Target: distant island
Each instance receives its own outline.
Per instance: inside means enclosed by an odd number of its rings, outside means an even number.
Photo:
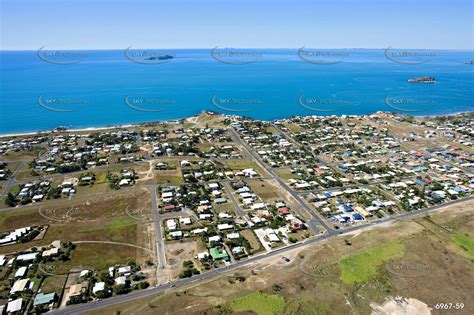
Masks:
[[[171,55],[164,55],[162,56],[152,56],[145,59],[148,60],[167,60],[172,59],[175,57]]]
[[[464,63],[467,64],[472,64],[470,65],[474,64],[474,61],[468,61]]]
[[[436,81],[437,80],[433,77],[415,77],[417,78],[412,78],[408,80],[407,81],[407,82],[412,83],[435,83]]]

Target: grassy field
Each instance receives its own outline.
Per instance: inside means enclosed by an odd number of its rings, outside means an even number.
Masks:
[[[155,177],[157,180],[157,184],[180,184],[184,183],[184,181],[180,170],[178,169],[176,170],[161,170],[155,171]]]
[[[232,170],[241,170],[249,168],[253,168],[256,172],[258,172],[261,177],[265,177],[269,174],[263,170],[258,164],[249,159],[228,159],[226,160],[221,160],[221,161],[224,165]]]
[[[140,250],[129,246],[105,244],[90,244],[86,243],[84,244],[77,244],[75,249],[72,251],[70,260],[65,262],[61,261],[56,261],[52,263],[48,263],[48,271],[55,274],[62,275],[74,268],[81,269],[93,269],[96,271],[100,271],[105,270],[109,267],[118,264],[125,264],[134,259],[137,255],[141,255]]]
[[[474,259],[474,242],[472,238],[469,235],[456,233],[451,236],[451,238],[455,245],[460,248],[462,253],[468,258]]]
[[[253,231],[249,230],[243,230],[240,232],[243,237],[249,241],[251,249],[252,248],[255,254],[263,250],[263,246],[260,243]]]
[[[43,292],[54,292],[59,295],[61,292],[66,280],[66,278],[62,277],[48,277],[44,279],[44,280],[41,288]]]
[[[403,247],[399,242],[393,241],[352,256],[341,260],[338,263],[341,270],[341,275],[340,277],[343,282],[350,284],[363,283],[375,276],[379,268],[382,264],[390,259],[397,258],[403,256]]]
[[[14,209],[0,213],[0,231],[9,231],[17,228],[36,225],[48,225],[48,229],[43,239],[29,242],[0,247],[0,254],[8,253],[48,245],[55,240],[70,241],[108,241],[124,243],[147,247],[146,241],[148,233],[145,223],[135,220],[128,216],[125,211],[127,207],[132,210],[137,209],[150,209],[150,196],[146,190],[135,190],[83,200],[74,200],[64,203],[47,206],[41,206],[19,209]],[[122,262],[128,258],[138,260],[148,259],[150,254],[143,250],[125,246],[106,244],[77,244],[78,250],[73,252],[71,264],[80,265],[89,262],[99,268],[108,265]]]
[[[277,295],[268,295],[261,292],[254,292],[234,300],[230,304],[230,308],[234,311],[251,311],[256,313],[260,315],[267,315],[280,314],[283,312],[285,305],[285,301],[281,296]]]
[[[265,180],[253,180],[251,181],[246,181],[246,182],[253,191],[256,194],[265,202],[274,202],[282,199],[278,193],[278,188],[272,185],[269,181]]]

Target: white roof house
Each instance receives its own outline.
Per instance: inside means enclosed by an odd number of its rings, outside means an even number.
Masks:
[[[13,293],[21,292],[25,290],[29,283],[29,279],[20,279],[22,280],[17,280],[13,285],[10,291],[10,294],[15,294]]]
[[[22,278],[25,274],[28,268],[29,267],[24,266],[22,267],[20,267],[16,272],[14,277],[17,278]]]
[[[48,257],[55,256],[59,254],[59,248],[55,247],[48,250],[45,250],[42,254],[43,257]]]
[[[96,293],[104,290],[105,288],[105,282],[99,282],[95,283],[95,284],[93,288],[93,294],[97,294]]]
[[[175,220],[173,219],[169,219],[166,221],[166,225],[169,230],[175,230],[177,228],[177,224]]]
[[[130,274],[131,272],[131,266],[123,266],[125,267],[121,267],[118,269],[118,273],[121,275]]]
[[[206,259],[209,255],[208,251],[203,251],[205,252],[201,252],[197,254],[198,259],[201,260]]]
[[[271,242],[279,242],[280,240],[278,236],[273,229],[268,228],[268,229],[265,230],[265,232],[268,238]]]
[[[228,233],[226,236],[226,238],[231,239],[237,239],[241,236],[240,235],[238,232],[234,232],[232,233]]]
[[[7,313],[11,313],[20,311],[21,310],[23,301],[22,298],[20,298],[9,302],[7,305]]]
[[[213,242],[219,242],[221,239],[222,238],[218,235],[213,236],[209,237],[209,241],[210,243]]]
[[[82,270],[80,273],[80,277],[85,277],[89,275],[90,274],[90,270]]]
[[[192,223],[191,220],[191,218],[187,217],[180,217],[179,220],[180,224],[189,225]]]
[[[15,259],[22,261],[27,261],[34,260],[36,258],[39,253],[35,252],[33,253],[24,254],[17,256],[17,258]]]
[[[232,227],[234,226],[227,223],[223,223],[225,224],[218,224],[217,227],[219,230],[226,230],[234,228]]]
[[[122,276],[115,279],[115,284],[118,285],[125,285],[126,283],[126,277],[124,276]]]
[[[175,238],[179,238],[183,237],[183,232],[181,231],[173,231],[169,233],[170,237]]]

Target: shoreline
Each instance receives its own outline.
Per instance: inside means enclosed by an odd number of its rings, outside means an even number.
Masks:
[[[64,130],[64,132],[84,132],[88,131],[95,132],[93,131],[112,129],[126,128],[143,127],[144,125],[151,124],[149,125],[164,123],[171,123],[199,116],[200,114],[194,115],[178,119],[175,119],[159,121],[145,122],[117,125],[78,128],[68,129]],[[29,132],[21,132],[6,134],[0,134],[0,138],[25,136],[34,135],[47,134],[54,133],[54,129],[50,130],[41,130]],[[474,111],[464,111],[449,114],[431,115],[424,115],[416,116],[408,115],[416,118],[426,118],[447,117],[458,116],[473,113]],[[287,119],[294,117],[304,117],[317,116],[326,117],[322,115],[299,115],[297,116],[291,116],[284,118],[270,120],[256,119],[257,120],[269,122]],[[396,115],[405,116],[408,114],[403,114],[391,112],[381,111],[377,111],[370,114],[354,115],[346,115],[349,116],[361,116],[373,115],[379,113],[390,113]],[[200,113],[210,113],[225,116],[236,116],[234,115],[224,114],[206,110]],[[343,114],[339,115],[334,115],[340,117],[347,114]],[[326,115],[329,116],[334,116],[332,115]]]

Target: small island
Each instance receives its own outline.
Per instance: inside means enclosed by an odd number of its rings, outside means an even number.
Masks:
[[[145,59],[147,60],[167,60],[172,59],[175,57],[171,55],[166,54],[168,55],[156,56],[152,56],[148,58]]]
[[[464,63],[467,64],[473,65],[474,63],[474,61],[468,61]]]
[[[407,82],[412,83],[435,83],[436,81],[437,80],[433,77],[415,77],[417,78],[412,78],[407,80]]]

